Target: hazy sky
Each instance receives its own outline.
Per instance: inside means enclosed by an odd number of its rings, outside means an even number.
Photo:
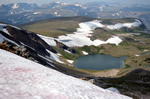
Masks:
[[[117,2],[127,4],[150,4],[150,0],[0,0],[0,4],[16,3],[21,2],[32,3],[36,3],[40,5],[45,3],[49,3],[55,1],[65,2],[70,3],[78,2],[81,3],[85,3],[94,1],[98,1],[113,2]]]

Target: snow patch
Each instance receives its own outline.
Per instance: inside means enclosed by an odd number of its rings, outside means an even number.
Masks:
[[[0,30],[4,32],[9,35],[10,35],[8,31],[7,32],[6,28],[3,28],[8,25],[4,24],[1,24],[0,22]]]
[[[52,64],[47,62],[47,64],[48,64],[53,67],[56,67]]]
[[[98,27],[103,27],[105,26],[100,23],[102,21],[96,20],[92,20],[94,21],[84,22],[83,22],[79,24],[80,28],[77,29],[77,33],[81,33],[84,32],[89,33],[93,33],[92,30],[96,29]]]
[[[120,14],[119,13],[116,13],[112,14],[112,16],[120,16]]]
[[[134,56],[139,57],[141,55],[136,55]]]
[[[19,7],[19,6],[16,2],[12,7],[14,9],[20,8]]]
[[[117,88],[111,87],[109,88],[107,88],[107,90],[120,94],[119,90]]]
[[[63,56],[59,53],[57,53],[58,56]]]
[[[54,12],[55,15],[59,14],[57,13],[59,12]]]
[[[49,59],[43,56],[38,54],[38,56],[48,61],[49,62],[54,62]]]
[[[56,42],[54,41],[55,39],[50,37],[44,36],[38,34],[38,36],[42,39],[48,44],[51,46],[56,46]]]
[[[67,60],[67,62],[69,62],[71,64],[75,61],[71,60]]]
[[[10,26],[19,30],[22,30],[20,28],[12,25],[7,25]]]
[[[60,62],[59,56],[56,55],[58,54],[55,54],[52,52],[48,50],[46,51],[50,53],[50,59],[54,60],[55,61],[61,63],[65,63],[61,61]]]
[[[85,55],[88,55],[88,53],[84,51],[81,52]]]
[[[135,20],[135,22],[131,23],[118,23],[114,25],[107,25],[107,28],[111,30],[119,29],[123,27],[128,27],[128,28],[140,26],[142,24],[139,20]]]
[[[122,41],[119,37],[115,36],[112,37],[106,41],[107,43],[119,45]]]
[[[71,52],[67,50],[63,50],[66,52],[71,54]]]
[[[104,7],[99,7],[100,11],[104,11],[103,8]]]
[[[61,2],[54,2],[58,4]]]
[[[35,12],[32,14],[40,14],[42,12]]]
[[[9,35],[10,35],[10,34],[6,28],[3,28],[3,32],[4,32]]]
[[[83,6],[80,4],[73,4],[76,6]]]
[[[44,66],[16,55],[6,51],[0,49],[0,75],[0,79],[1,83],[0,84],[1,92],[0,97],[3,99],[53,99],[103,99],[131,99],[130,97],[115,93],[101,88],[90,83],[64,74],[49,68],[45,67]]]
[[[144,52],[148,51],[150,50],[144,50]]]

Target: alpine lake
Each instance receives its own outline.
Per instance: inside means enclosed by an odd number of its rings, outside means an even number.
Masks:
[[[74,63],[74,67],[80,69],[95,70],[102,70],[113,69],[117,69],[124,68],[125,67],[124,63],[125,59],[129,58],[126,56],[118,57],[114,57],[110,55],[96,54],[92,55],[90,55],[82,56],[77,58]]]

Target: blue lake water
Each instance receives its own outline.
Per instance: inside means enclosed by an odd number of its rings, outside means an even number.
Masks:
[[[150,54],[150,52],[144,52],[146,53],[141,53],[141,55],[146,55]]]
[[[82,69],[95,70],[99,70],[114,69],[123,68],[125,67],[124,62],[124,60],[128,57],[124,56],[118,58],[114,57],[113,57],[109,55],[105,55],[97,54],[96,55],[92,55],[82,56],[76,59],[76,61],[74,63],[74,67],[77,68]]]

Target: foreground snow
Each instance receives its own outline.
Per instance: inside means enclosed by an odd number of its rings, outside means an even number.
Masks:
[[[105,90],[94,85],[88,82],[77,79],[70,76],[65,75],[57,71],[48,68],[34,62],[25,59],[21,57],[6,51],[0,49],[0,76],[0,99],[130,99],[132,98],[115,93]]]

